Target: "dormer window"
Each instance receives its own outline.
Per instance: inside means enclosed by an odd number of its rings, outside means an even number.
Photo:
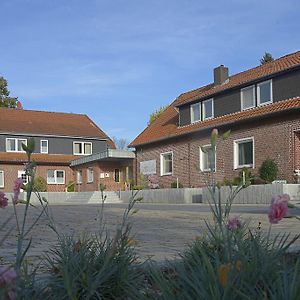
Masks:
[[[193,123],[201,120],[201,103],[198,103],[194,104],[190,106],[191,108],[191,123]]]
[[[253,85],[254,86],[250,86],[243,89],[241,89],[241,110],[244,110],[255,107],[255,86]]]
[[[213,118],[214,114],[213,101],[213,99],[209,99],[202,102],[203,119],[204,120],[208,119]]]
[[[272,88],[272,81],[270,80],[261,83],[257,85],[257,95],[258,105],[263,105],[274,102],[273,101]]]
[[[73,142],[73,154],[76,155],[88,155],[92,154],[92,143],[88,142]]]

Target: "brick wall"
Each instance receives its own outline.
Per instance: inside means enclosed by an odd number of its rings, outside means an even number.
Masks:
[[[299,117],[295,114],[290,113],[289,115],[273,117],[268,119],[254,121],[242,124],[231,125],[230,128],[223,128],[218,130],[222,133],[231,128],[231,135],[229,139],[225,141],[221,141],[217,148],[216,159],[217,178],[221,181],[224,177],[231,179],[238,175],[240,169],[235,170],[233,162],[234,156],[234,140],[252,137],[254,138],[254,166],[251,170],[252,175],[259,175],[259,168],[264,160],[268,158],[274,159],[279,168],[279,172],[278,179],[285,179],[289,182],[294,182],[293,172],[296,165],[300,168],[300,144],[298,134],[294,133],[300,130],[300,122]],[[148,145],[136,148],[137,160],[137,168],[139,173],[140,162],[155,159],[157,174],[160,175],[160,154],[166,152],[173,151],[173,174],[166,176],[159,176],[160,187],[170,187],[170,184],[178,178],[181,183],[186,187],[198,187],[203,186],[208,178],[208,174],[199,172],[196,166],[199,166],[199,147],[210,143],[210,132],[204,132],[195,134]],[[140,184],[139,176],[138,175],[137,179]]]
[[[68,183],[68,182],[73,180],[73,171],[67,166],[57,166],[38,165],[36,169],[36,176],[40,176],[46,179],[47,179],[47,171],[50,170],[61,170],[65,171],[65,184],[48,184],[47,189],[50,192],[61,192],[65,191],[65,188]],[[11,192],[13,189],[14,182],[18,176],[18,171],[24,170],[24,165],[22,164],[19,165],[15,164],[0,164],[0,170],[4,170],[4,181],[5,183],[4,188],[0,188],[1,191],[7,192]]]

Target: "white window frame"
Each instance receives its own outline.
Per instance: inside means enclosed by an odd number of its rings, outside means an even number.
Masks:
[[[162,153],[160,155],[160,176],[164,176],[173,175],[174,167],[173,161],[174,161],[173,151],[170,151]],[[166,154],[171,154],[172,156],[172,172],[170,172],[164,173],[163,166],[163,159],[164,155],[168,155]]]
[[[91,155],[93,152],[93,144],[91,142],[87,142],[73,141],[73,154],[76,155]],[[75,144],[81,144],[82,146],[83,153],[75,153]],[[83,152],[85,152],[85,144],[90,144],[91,146],[91,153],[87,154]]]
[[[94,181],[94,172],[93,168],[87,168],[87,183],[93,183]]]
[[[202,107],[201,102],[196,102],[198,103],[192,104],[190,105],[190,109],[191,123],[193,123],[201,121],[202,111]],[[193,111],[193,107],[196,107],[194,106],[199,106],[199,120],[195,120],[194,117]]]
[[[214,118],[214,98],[212,98],[202,101],[202,120],[205,121],[203,120],[208,120]],[[209,102],[211,101],[212,103],[212,116],[209,117],[205,117],[204,114],[204,104],[205,102]]]
[[[0,178],[2,175],[2,180],[3,184],[1,185],[0,183],[0,188],[4,188],[5,186],[5,182],[4,171],[2,170],[0,170]]]
[[[241,108],[242,112],[243,110],[247,110],[255,107],[256,105],[255,87],[255,85],[252,85],[241,89],[240,91],[241,103]],[[245,108],[244,109],[244,105],[243,92],[250,89],[252,89],[253,98],[253,102],[254,102],[252,106]]]
[[[64,185],[65,183],[65,171],[63,170],[56,170],[48,169],[47,172],[46,176],[47,180],[47,184],[52,185]],[[57,180],[57,172],[63,172],[64,176],[63,177],[64,180],[63,183],[58,183]],[[54,176],[55,182],[49,182],[48,179],[48,171],[54,171]]]
[[[261,106],[266,105],[272,103],[273,103],[273,93],[272,80],[268,80],[257,84],[257,102],[258,106]],[[267,84],[265,83],[270,83],[270,96],[271,100],[267,102],[261,103],[260,102],[260,86],[264,84]]]
[[[27,151],[22,150],[18,151],[18,141],[21,140],[26,142],[22,144],[25,144],[27,147],[27,139],[23,138],[6,138],[6,152],[12,152],[23,153]],[[15,149],[17,150],[8,150],[8,145],[7,141],[10,140],[15,140]]]
[[[44,154],[48,154],[49,150],[49,146],[48,148],[49,143],[48,140],[40,140],[40,153]],[[43,148],[42,145],[43,142],[46,142],[47,151],[45,152],[42,151]]]
[[[249,138],[237,139],[239,140],[234,140],[234,160],[233,158],[234,164],[234,169],[238,169],[246,167],[249,168],[255,168],[255,146],[254,137],[247,137]],[[238,145],[250,141],[252,141],[253,152],[253,156],[252,159],[253,163],[251,164],[239,165],[239,160],[238,153],[239,153],[238,149]]]
[[[211,169],[209,168],[206,169],[203,167],[204,163],[203,164],[204,158],[204,151],[203,153],[202,148],[211,148],[211,144],[207,144],[207,145],[200,146],[199,149],[199,159],[200,157],[199,163],[199,167],[202,172],[211,172]],[[216,152],[215,150],[215,155],[214,159],[215,161],[215,165],[214,172],[216,172]]]

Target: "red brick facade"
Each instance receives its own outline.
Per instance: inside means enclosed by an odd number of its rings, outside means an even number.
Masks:
[[[216,170],[217,178],[221,181],[224,177],[231,179],[238,175],[240,169],[234,169],[234,141],[236,140],[253,137],[254,141],[254,166],[251,170],[252,175],[258,175],[260,166],[265,159],[269,158],[274,159],[278,166],[279,170],[278,179],[285,179],[289,182],[294,182],[294,178],[293,174],[295,169],[300,169],[300,119],[298,113],[291,113],[276,117],[271,117],[246,123],[237,123],[229,128],[219,128],[219,133],[231,129],[231,137],[225,141],[221,141],[217,148],[216,157]],[[156,173],[159,177],[160,187],[169,188],[170,184],[178,179],[185,187],[196,187],[204,185],[207,174],[200,172],[197,168],[200,162],[200,146],[210,144],[210,131],[198,131],[200,132],[188,135],[142,146],[136,148],[137,162],[137,172],[139,174],[140,162],[156,159]],[[173,175],[160,176],[160,153],[173,151]],[[140,183],[139,176],[137,176],[137,182]]]

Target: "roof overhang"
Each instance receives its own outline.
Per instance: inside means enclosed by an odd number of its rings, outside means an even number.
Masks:
[[[70,166],[73,167],[84,164],[86,164],[99,161],[116,161],[131,160],[135,158],[135,153],[130,151],[113,149],[107,149],[106,151],[82,157],[72,160]]]

